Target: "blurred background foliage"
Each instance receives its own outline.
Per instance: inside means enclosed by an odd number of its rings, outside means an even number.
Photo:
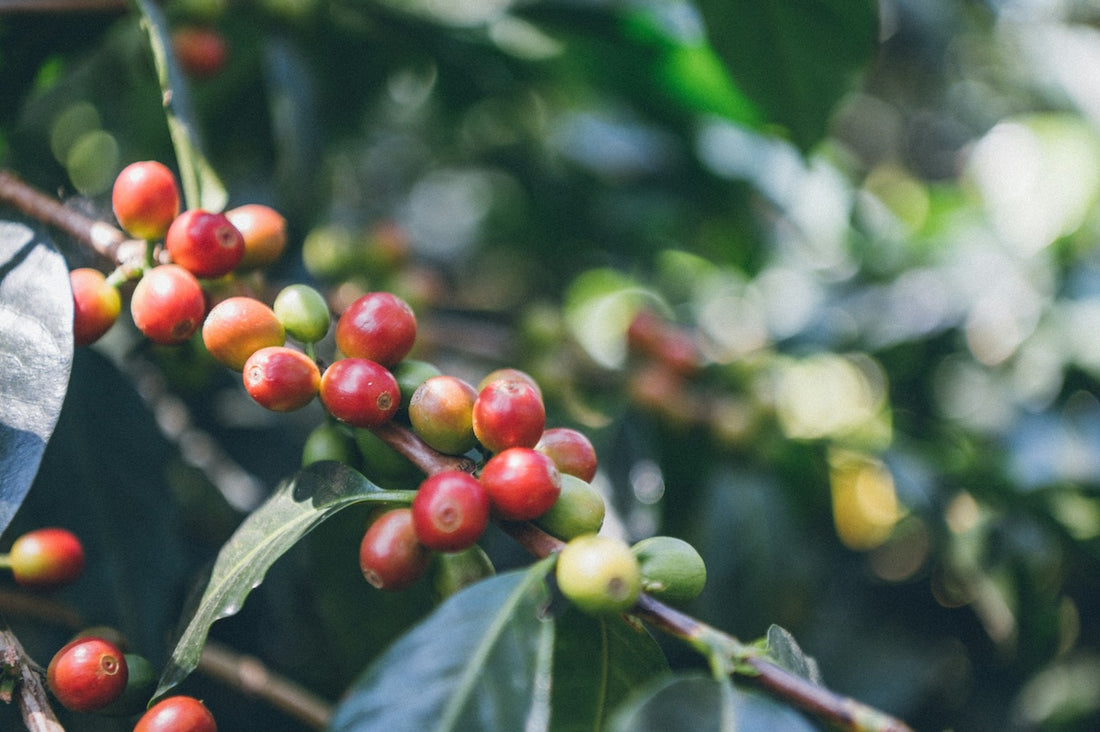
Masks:
[[[323,284],[337,307],[365,289],[391,289],[413,302],[423,325],[417,355],[474,382],[499,364],[527,368],[544,386],[553,423],[582,427],[597,445],[614,529],[634,540],[659,531],[692,540],[708,561],[709,586],[690,611],[747,640],[780,623],[818,660],[827,685],[897,714],[919,729],[1095,729],[1100,720],[1100,400],[1100,206],[1100,8],[1084,0],[803,0],[784,4],[677,0],[625,2],[174,0],[164,6],[172,27],[215,28],[227,46],[226,62],[212,74],[193,69],[191,100],[207,153],[236,203],[267,202],[288,216],[292,250],[267,281]],[[188,587],[242,515],[300,463],[302,440],[322,418],[315,408],[288,417],[265,414],[197,346],[157,351],[119,330],[77,359],[63,421],[17,524],[97,526],[101,574],[59,595],[85,622],[116,624],[158,661]],[[0,13],[0,160],[28,180],[106,218],[114,174],[133,159],[174,160],[145,38],[124,4],[73,2],[59,11]],[[238,616],[215,626],[214,635],[331,698],[420,611],[431,587],[384,597],[361,582],[353,556],[365,515],[349,509],[288,555]],[[226,704],[226,729],[293,728],[253,704]],[[64,628],[43,629],[32,614],[19,636],[43,658]],[[523,560],[504,538],[487,539],[499,567]],[[656,315],[657,340],[638,337],[638,313]],[[365,464],[367,476],[401,480],[399,468]],[[60,241],[74,267],[88,257]],[[675,663],[697,661],[671,647]]]

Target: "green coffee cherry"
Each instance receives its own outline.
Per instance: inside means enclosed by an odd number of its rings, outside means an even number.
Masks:
[[[277,318],[283,325],[288,335],[301,343],[314,343],[321,340],[327,333],[331,324],[331,315],[328,304],[318,291],[304,284],[293,284],[280,291],[273,304],[273,309]]]
[[[702,592],[706,581],[706,568],[703,559],[692,545],[678,538],[667,536],[654,536],[638,542],[631,549],[638,560],[642,577],[643,590],[658,599],[672,603],[683,603],[694,599]]]
[[[458,552],[442,552],[437,554],[436,566],[434,576],[434,588],[437,596],[441,601],[467,586],[494,574],[495,570],[491,560],[482,548],[477,544]]]
[[[570,540],[559,554],[556,569],[556,579],[561,592],[582,611],[594,615],[604,615],[621,613],[635,604],[641,591],[641,574],[638,561],[625,542],[611,537],[588,534]]]
[[[407,412],[413,395],[419,386],[432,377],[442,375],[442,371],[432,363],[415,359],[404,359],[395,366],[392,371],[398,384],[401,396],[401,404],[398,412]]]
[[[591,484],[575,476],[561,473],[561,492],[555,504],[545,513],[533,521],[537,526],[553,536],[566,541],[585,534],[593,534],[599,531],[604,520],[606,507],[602,497]]]
[[[333,460],[354,466],[358,464],[358,452],[355,439],[347,429],[338,425],[325,423],[318,426],[309,434],[303,446],[302,465],[304,467],[316,462],[328,460]]]
[[[355,429],[354,433],[362,464],[362,472],[373,481],[380,483],[384,487],[406,487],[405,483],[421,474],[414,464],[368,429]]]

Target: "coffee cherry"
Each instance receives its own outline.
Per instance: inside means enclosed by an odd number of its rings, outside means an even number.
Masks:
[[[425,361],[414,359],[404,359],[394,367],[393,374],[398,383],[402,397],[399,412],[407,412],[413,396],[421,384],[431,377],[442,375],[441,370],[433,364]]]
[[[251,355],[244,364],[242,376],[245,389],[256,402],[269,410],[283,412],[296,410],[307,405],[319,393],[321,378],[319,369],[315,362],[304,354],[291,348],[279,346],[262,348]]]
[[[325,423],[320,425],[310,432],[303,445],[302,460],[302,466],[304,467],[316,462],[331,460],[338,461],[348,465],[356,465],[358,461],[355,441],[353,437],[345,426]]]
[[[314,343],[321,340],[328,332],[331,322],[331,316],[328,305],[321,294],[309,286],[301,284],[286,286],[277,296],[273,305],[274,314],[281,322],[290,336],[302,343]]]
[[[414,526],[420,543],[432,550],[444,552],[454,552],[468,548],[478,540],[488,525],[490,508],[488,495],[478,480],[468,473],[456,470],[437,473],[430,476],[421,483],[411,505]]]
[[[207,278],[220,277],[234,270],[242,260],[245,250],[244,238],[224,214],[210,212],[200,209],[193,209],[180,214],[172,223],[165,237],[165,247],[173,262],[187,269],[198,277]]]
[[[475,435],[484,447],[492,452],[499,452],[511,447],[533,447],[541,437],[545,426],[545,408],[537,390],[525,381],[516,379],[501,379],[491,382],[478,393],[472,412],[472,424]]]
[[[548,456],[529,448],[517,447],[507,449],[489,459],[483,467],[479,479],[489,496],[492,512],[503,519],[519,521],[535,519],[550,509],[558,499],[561,489],[561,474]]]
[[[133,236],[142,239],[150,240],[163,238],[179,212],[180,196],[174,175],[167,167],[156,161],[139,161],[126,166],[116,178],[112,192],[113,209],[120,226]]]
[[[22,535],[13,543],[7,559],[16,582],[26,587],[49,588],[70,584],[80,576],[84,568],[85,558],[83,547],[76,535],[64,528],[41,528]]]
[[[478,384],[476,388],[480,392],[487,386],[495,381],[506,380],[516,380],[523,381],[531,385],[542,399],[541,387],[531,375],[524,371],[516,368],[508,367],[503,367],[495,370],[486,375]]]
[[[633,606],[641,592],[641,574],[638,561],[625,542],[611,537],[590,534],[571,539],[560,552],[556,568],[556,579],[561,592],[580,609],[590,614],[601,615],[621,613]]]
[[[135,726],[133,732],[217,732],[217,726],[214,717],[200,700],[187,696],[171,696],[160,701],[145,712]]]
[[[423,477],[422,472],[404,455],[380,438],[369,429],[361,428],[354,430],[355,439],[362,465],[361,471],[374,481],[387,488],[405,488]]]
[[[148,659],[138,654],[126,653],[124,657],[128,672],[126,685],[120,697],[96,712],[102,716],[128,717],[143,712],[157,687],[159,676],[156,669]]]
[[[100,638],[86,637],[73,640],[60,649],[53,657],[47,669],[47,684],[53,694],[64,707],[75,712],[91,712],[99,710],[121,697],[127,683],[128,670],[123,653],[112,643]]]
[[[598,465],[596,453],[591,441],[582,433],[571,428],[558,427],[545,430],[534,448],[548,455],[564,474],[574,475],[584,481],[591,482],[595,477]]]
[[[341,315],[336,324],[336,344],[340,351],[347,356],[372,360],[388,368],[393,367],[408,354],[414,343],[417,330],[417,323],[412,308],[403,300],[389,292],[372,292],[359,297]]]
[[[436,555],[436,566],[433,579],[433,585],[437,599],[441,600],[478,581],[493,575],[495,571],[492,561],[480,546],[474,544],[465,550],[454,552],[443,552]]]
[[[336,361],[327,368],[321,380],[320,393],[322,402],[331,414],[338,419],[357,427],[373,427],[384,423],[392,418],[400,403],[400,395],[397,383],[391,372],[376,362],[363,358],[345,358]]]
[[[564,472],[561,477],[561,494],[552,507],[533,521],[537,526],[553,536],[567,541],[581,535],[598,532],[602,525],[606,511],[604,499],[589,483]]]
[[[631,548],[639,562],[644,591],[663,601],[674,603],[683,603],[694,599],[703,591],[706,581],[706,565],[696,549],[688,542],[669,536],[654,536],[640,541]]]
[[[158,265],[145,273],[134,289],[131,299],[131,314],[136,325],[143,334],[155,343],[167,345],[180,343],[190,338],[200,326],[206,310],[205,298],[199,282],[191,272],[177,264]]]
[[[202,327],[202,336],[205,347],[216,360],[228,367],[238,371],[243,370],[244,364],[251,355],[262,348],[283,345],[285,341],[285,328],[270,307],[252,297],[236,296],[222,301],[213,307],[207,315]]]
[[[411,508],[397,508],[385,512],[370,525],[362,538],[359,554],[360,567],[365,578],[373,587],[385,590],[397,590],[409,586],[424,574],[430,564],[432,553],[419,542],[414,526]]]
[[[223,69],[228,58],[229,49],[225,37],[215,28],[196,25],[186,25],[178,28],[171,33],[172,50],[181,69],[189,76],[202,79],[211,78]]]
[[[473,387],[461,379],[448,375],[430,377],[416,389],[409,403],[409,420],[413,429],[428,445],[445,454],[460,455],[475,447],[477,443],[472,424],[473,407],[477,394]]]
[[[271,207],[261,204],[246,204],[226,211],[225,216],[242,235],[245,247],[244,254],[236,269],[240,271],[250,271],[265,268],[279,260],[285,250],[287,242],[286,220],[281,214]]]
[[[103,273],[93,268],[80,268],[70,271],[70,280],[74,301],[74,315],[73,326],[74,346],[89,346],[107,332],[117,319],[121,309],[121,299],[117,288],[107,282]]]

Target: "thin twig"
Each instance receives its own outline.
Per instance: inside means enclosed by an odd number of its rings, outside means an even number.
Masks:
[[[238,653],[216,641],[206,640],[197,670],[248,695],[262,699],[273,707],[315,729],[325,729],[332,715],[331,704],[297,684],[271,671],[258,658]]]
[[[28,656],[14,634],[6,629],[0,631],[0,665],[7,674],[13,674],[17,680],[20,710],[26,728],[31,732],[64,732],[50,705],[45,686],[42,680],[42,670]]]

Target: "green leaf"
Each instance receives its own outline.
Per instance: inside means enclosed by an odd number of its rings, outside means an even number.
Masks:
[[[330,730],[364,732],[371,730],[521,730],[547,727],[554,624],[541,616],[550,596],[544,580],[554,561],[550,557],[523,571],[506,572],[471,586],[450,597],[426,619],[399,639],[368,668],[336,710]]]
[[[787,130],[792,140],[805,151],[825,136],[830,115],[840,98],[851,89],[859,73],[872,59],[876,48],[878,27],[877,4],[874,0],[796,0],[789,2],[761,2],[757,0],[698,0],[712,44],[727,65],[733,78],[752,100],[764,109],[769,120]]]
[[[175,150],[186,208],[200,208],[218,213],[223,210],[228,200],[226,188],[201,150],[198,128],[186,80],[170,52],[171,45],[167,23],[159,7],[149,0],[134,0],[142,15],[143,25],[147,31],[160,85],[170,136]]]
[[[805,654],[799,646],[790,632],[779,626],[772,624],[766,634],[764,647],[767,655],[779,665],[788,670],[816,684],[822,684],[820,671],[815,659]]]
[[[66,264],[47,237],[20,223],[0,220],[0,361],[3,375],[0,379],[0,533],[6,528],[22,503],[36,475],[44,450],[58,420],[67,387],[73,356],[72,326],[73,304]]]
[[[620,617],[596,618],[571,608],[558,620],[555,640],[552,696],[551,729],[557,732],[602,729],[610,710],[616,707],[639,686],[668,670],[667,660],[654,639],[642,628],[631,625]]]
[[[185,678],[197,666],[210,626],[217,620],[237,613],[251,590],[261,583],[269,568],[304,536],[324,520],[345,507],[363,502],[404,503],[411,501],[412,492],[383,490],[355,471],[338,462],[322,462],[311,465],[280,485],[264,504],[251,513],[220,551],[200,600],[178,640],[160,681],[156,696],[162,695]]]
[[[664,677],[640,690],[614,714],[608,729],[614,732],[666,732],[670,730],[689,730],[695,732],[813,732],[818,729],[799,712],[761,693],[734,687],[728,679],[718,680],[705,676],[684,674]]]

